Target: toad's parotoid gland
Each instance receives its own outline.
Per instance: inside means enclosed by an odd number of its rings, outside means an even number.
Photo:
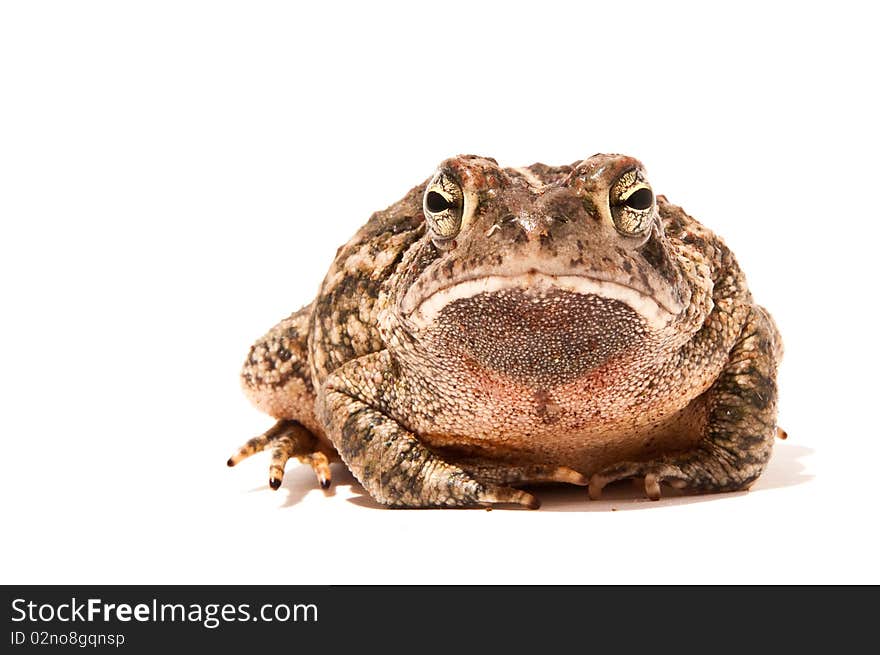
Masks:
[[[746,489],[766,468],[776,433],[776,370],[783,351],[780,337],[769,312],[755,304],[733,254],[716,235],[652,190],[641,162],[627,156],[599,154],[565,167],[500,168],[492,158],[461,156],[445,160],[434,175],[384,211],[377,212],[338,252],[314,301],[277,324],[251,348],[241,375],[248,398],[278,422],[262,435],[250,440],[229,461],[230,466],[259,451],[270,450],[269,485],[278,489],[289,457],[311,464],[322,487],[330,486],[330,463],[341,459],[377,502],[394,507],[465,507],[502,505],[539,506],[537,498],[520,487],[543,481],[587,485],[592,499],[610,482],[637,477],[652,500],[660,497],[662,483],[698,493]]]

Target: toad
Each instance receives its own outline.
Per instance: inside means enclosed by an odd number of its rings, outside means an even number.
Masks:
[[[376,502],[393,507],[539,506],[533,484],[552,482],[587,486],[590,498],[598,498],[606,484],[635,477],[652,500],[660,497],[663,484],[701,494],[745,489],[757,479],[769,461],[776,432],[776,371],[783,351],[780,336],[769,313],[754,302],[736,260],[719,237],[653,190],[641,162],[628,156],[599,154],[570,165],[502,168],[491,158],[461,155],[442,162],[435,174],[388,208],[375,214],[338,252],[314,300],[276,325],[250,349],[240,378],[249,399],[278,422],[248,442],[229,459],[230,466],[259,451],[270,451],[269,485],[277,490],[290,457],[311,465],[322,488],[331,485],[330,463],[341,459]]]

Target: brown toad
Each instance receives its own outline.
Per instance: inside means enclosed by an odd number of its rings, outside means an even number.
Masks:
[[[443,162],[434,177],[370,220],[338,253],[314,301],[278,324],[252,347],[241,374],[245,391],[256,405],[279,422],[238,450],[229,466],[260,450],[271,449],[270,486],[277,489],[290,456],[311,463],[323,488],[330,485],[330,463],[340,457],[376,501],[396,507],[462,507],[510,503],[537,508],[537,498],[517,486],[546,481],[588,485],[594,499],[609,481],[642,477],[648,497],[659,498],[661,482],[705,493],[747,488],[765,469],[776,432],[776,369],[782,353],[781,340],[769,313],[754,303],[734,257],[719,238],[662,196],[655,197],[639,161],[621,155],[597,155],[569,166],[501,169],[493,159],[462,155]]]

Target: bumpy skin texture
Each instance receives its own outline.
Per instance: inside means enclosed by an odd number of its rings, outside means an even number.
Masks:
[[[594,499],[610,481],[642,477],[648,497],[660,498],[661,482],[703,493],[744,489],[761,474],[771,454],[776,427],[776,369],[782,354],[781,338],[768,312],[754,303],[734,257],[719,238],[662,196],[654,197],[640,162],[621,155],[597,155],[569,166],[502,169],[491,159],[463,155],[443,162],[435,176],[371,219],[338,253],[314,301],[280,323],[252,347],[241,374],[245,391],[256,405],[279,421],[270,431],[250,441],[229,460],[231,465],[260,450],[271,449],[270,485],[277,489],[288,457],[310,463],[325,488],[330,482],[329,463],[341,458],[376,501],[394,507],[463,507],[504,504],[538,507],[536,497],[514,486],[546,481],[587,485]]]

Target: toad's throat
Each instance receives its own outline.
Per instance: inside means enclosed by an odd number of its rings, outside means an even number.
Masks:
[[[536,293],[530,290],[511,288],[464,297],[445,304],[422,336],[428,347],[447,354],[446,361],[463,363],[471,372],[491,371],[529,383],[538,382],[551,385],[564,384],[602,370],[606,375],[623,372],[630,354],[653,338],[642,316],[625,303],[606,297],[554,289]]]
[[[532,304],[543,298],[552,297],[560,298],[571,295],[577,295],[612,300],[625,305],[643,320],[647,328],[658,331],[668,325],[679,308],[668,308],[649,295],[629,286],[615,282],[574,275],[551,275],[533,272],[514,276],[487,276],[463,281],[435,291],[410,313],[410,321],[418,328],[424,328],[433,324],[449,305],[483,295],[493,295],[508,291],[520,291],[527,298],[523,301]],[[569,320],[574,321],[580,320],[574,312]],[[589,315],[595,315],[595,311],[589,311]]]

